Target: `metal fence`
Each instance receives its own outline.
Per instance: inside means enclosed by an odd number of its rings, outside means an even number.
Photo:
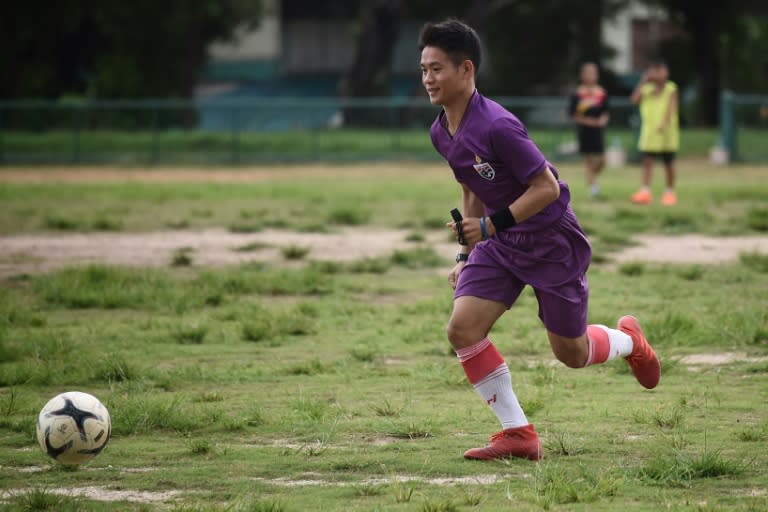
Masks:
[[[429,139],[428,129],[439,110],[425,100],[378,98],[354,99],[318,98],[274,98],[266,100],[240,99],[216,100],[24,101],[0,102],[0,163],[120,163],[137,164],[194,163],[239,163],[397,159],[438,159]],[[527,126],[534,140],[550,159],[557,161],[575,157],[574,129],[567,116],[567,99],[560,97],[507,97],[494,99],[516,114]],[[634,151],[638,122],[636,108],[623,98],[612,101],[608,145],[621,145],[631,156]]]
[[[719,143],[728,153],[731,160],[753,162],[768,162],[768,95],[738,95],[728,91],[721,93],[720,114],[720,138]]]

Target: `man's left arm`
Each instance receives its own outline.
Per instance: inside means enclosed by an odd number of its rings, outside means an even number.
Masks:
[[[519,223],[539,213],[550,204],[558,199],[560,194],[560,185],[547,164],[544,169],[532,177],[528,182],[528,189],[508,207],[507,221],[511,218],[511,223]],[[463,221],[464,236],[468,243],[475,244],[483,239],[482,233],[481,222],[479,218],[468,218]],[[499,219],[498,212],[491,217],[485,217],[487,235],[491,236],[497,232],[497,228],[494,224],[493,217]],[[501,226],[505,229],[510,226]]]
[[[528,182],[528,189],[507,208],[511,217],[504,212],[499,217],[499,212],[494,213],[492,217],[487,217],[487,227],[488,235],[491,236],[497,232],[497,228],[504,229],[511,226],[495,226],[493,218],[506,222],[519,223],[537,214],[560,197],[560,185],[548,165],[543,170],[531,178]]]

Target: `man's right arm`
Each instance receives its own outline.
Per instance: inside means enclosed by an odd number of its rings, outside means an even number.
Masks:
[[[485,216],[485,205],[469,188],[466,184],[462,183],[462,210],[465,218],[473,217],[478,218]],[[460,252],[464,252],[468,254],[472,250],[473,246],[471,244],[466,246],[460,246]]]
[[[485,205],[469,188],[466,184],[462,183],[462,208],[464,217],[481,217],[485,215]],[[459,275],[463,269],[466,262],[466,257],[461,261],[457,255],[457,263],[449,273],[448,280],[450,285],[455,289],[457,284]],[[459,245],[458,253],[461,255],[469,255],[475,244],[468,245]],[[448,226],[453,228],[453,223],[449,223]]]

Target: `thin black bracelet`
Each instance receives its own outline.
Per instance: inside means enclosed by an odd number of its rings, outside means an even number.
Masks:
[[[507,208],[504,208],[490,215],[490,218],[497,232],[499,232],[509,228],[515,226],[517,223],[511,211]]]

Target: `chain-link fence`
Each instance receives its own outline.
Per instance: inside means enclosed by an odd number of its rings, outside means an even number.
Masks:
[[[721,95],[720,128],[720,138],[719,143],[733,161],[768,162],[768,95],[739,95],[726,91]]]
[[[129,164],[236,163],[402,159],[438,159],[429,139],[428,129],[439,110],[422,99],[366,98],[362,99],[313,98],[275,98],[267,100],[220,100],[26,101],[0,102],[0,163],[125,163]],[[567,115],[567,99],[559,97],[494,98],[517,115],[527,126],[533,139],[551,160],[560,161],[575,157],[575,130]],[[634,152],[638,124],[636,110],[627,100],[618,98],[612,101],[611,120],[607,134],[609,146],[621,146],[631,158]]]

